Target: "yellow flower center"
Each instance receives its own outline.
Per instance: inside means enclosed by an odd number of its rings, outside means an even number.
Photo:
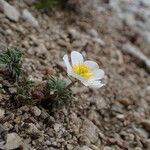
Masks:
[[[87,65],[83,64],[76,64],[74,65],[73,65],[72,69],[73,73],[77,74],[84,78],[84,79],[89,80],[92,76],[91,70],[90,69]]]

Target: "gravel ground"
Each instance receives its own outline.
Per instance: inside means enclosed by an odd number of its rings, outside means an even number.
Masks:
[[[125,17],[120,17],[121,15],[126,14],[124,9],[131,5],[118,4],[114,5],[113,1],[102,1],[100,6],[94,5],[97,1],[93,1],[93,5],[85,4],[83,9],[83,4],[78,1],[69,1],[68,6],[75,8],[74,11],[66,8],[61,8],[58,3],[53,9],[46,12],[38,11],[33,4],[34,0],[29,1],[25,0],[17,1],[13,0],[8,3],[13,7],[15,7],[19,14],[18,19],[14,20],[2,11],[0,13],[0,48],[11,46],[20,48],[24,53],[23,66],[29,77],[37,83],[42,82],[47,75],[55,75],[68,81],[62,59],[63,55],[70,52],[74,49],[82,53],[87,58],[95,61],[105,70],[107,77],[107,84],[102,88],[97,90],[88,88],[81,85],[77,85],[72,88],[75,96],[70,106],[66,106],[62,108],[50,110],[46,110],[40,106],[24,106],[17,108],[13,106],[10,96],[14,89],[8,81],[1,81],[0,87],[4,83],[10,88],[6,92],[3,88],[0,93],[0,149],[5,150],[13,149],[34,150],[126,150],[150,150],[150,84],[149,71],[142,61],[132,56],[121,50],[124,44],[129,44],[142,52],[145,56],[150,57],[150,52],[149,31],[147,21],[140,18],[145,27],[138,26],[139,18],[134,20],[134,25],[132,17],[138,14],[132,11]],[[139,4],[137,8],[143,9],[139,13],[145,12],[150,14],[148,11],[150,7],[145,0],[142,3],[138,0]],[[30,12],[33,17],[27,17],[26,12]],[[122,5],[125,6],[123,10]]]

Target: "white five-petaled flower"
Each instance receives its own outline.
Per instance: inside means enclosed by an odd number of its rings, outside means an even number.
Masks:
[[[99,88],[103,86],[104,85],[101,81],[104,77],[104,72],[101,68],[100,70],[99,67],[97,63],[93,61],[88,60],[84,61],[84,59],[82,55],[78,52],[77,51],[73,51],[72,53],[71,51],[71,64],[68,57],[68,55],[64,55],[63,59],[67,68],[67,72],[69,76],[71,76],[82,82],[85,86],[91,86],[89,87]]]

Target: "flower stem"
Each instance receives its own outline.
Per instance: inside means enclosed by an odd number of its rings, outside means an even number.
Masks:
[[[63,94],[64,91],[69,89],[78,81],[76,80],[73,81],[69,84],[61,91],[58,91],[55,93],[51,95],[55,97],[56,96],[61,96],[59,95]]]
[[[70,89],[77,81],[78,80],[75,80],[73,81],[64,88],[64,90]]]

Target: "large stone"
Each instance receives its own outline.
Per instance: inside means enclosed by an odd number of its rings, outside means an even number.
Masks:
[[[9,19],[17,22],[19,20],[20,14],[18,10],[14,7],[10,5],[10,4],[3,0],[0,0],[0,7],[4,13]]]
[[[4,149],[10,150],[15,149],[19,149],[20,148],[24,150],[29,150],[30,149],[30,145],[29,145],[23,141],[23,139],[16,133],[10,133],[8,134],[7,135],[6,140],[6,144],[4,145],[0,145],[0,150],[1,148]]]
[[[6,149],[14,149],[19,147],[22,143],[22,141],[18,134],[14,133],[11,133],[7,135]]]
[[[37,117],[41,115],[41,110],[36,106],[35,106],[31,108],[31,112],[36,116],[37,116]]]
[[[24,19],[32,25],[32,26],[37,27],[39,26],[38,22],[34,16],[33,18],[33,15],[26,9],[24,9],[22,15],[23,19]]]
[[[82,133],[82,135],[87,137],[90,141],[92,143],[96,143],[97,142],[99,137],[98,136],[98,130],[97,126],[94,125],[93,122],[89,121],[91,120],[85,119],[83,122],[81,129]]]

